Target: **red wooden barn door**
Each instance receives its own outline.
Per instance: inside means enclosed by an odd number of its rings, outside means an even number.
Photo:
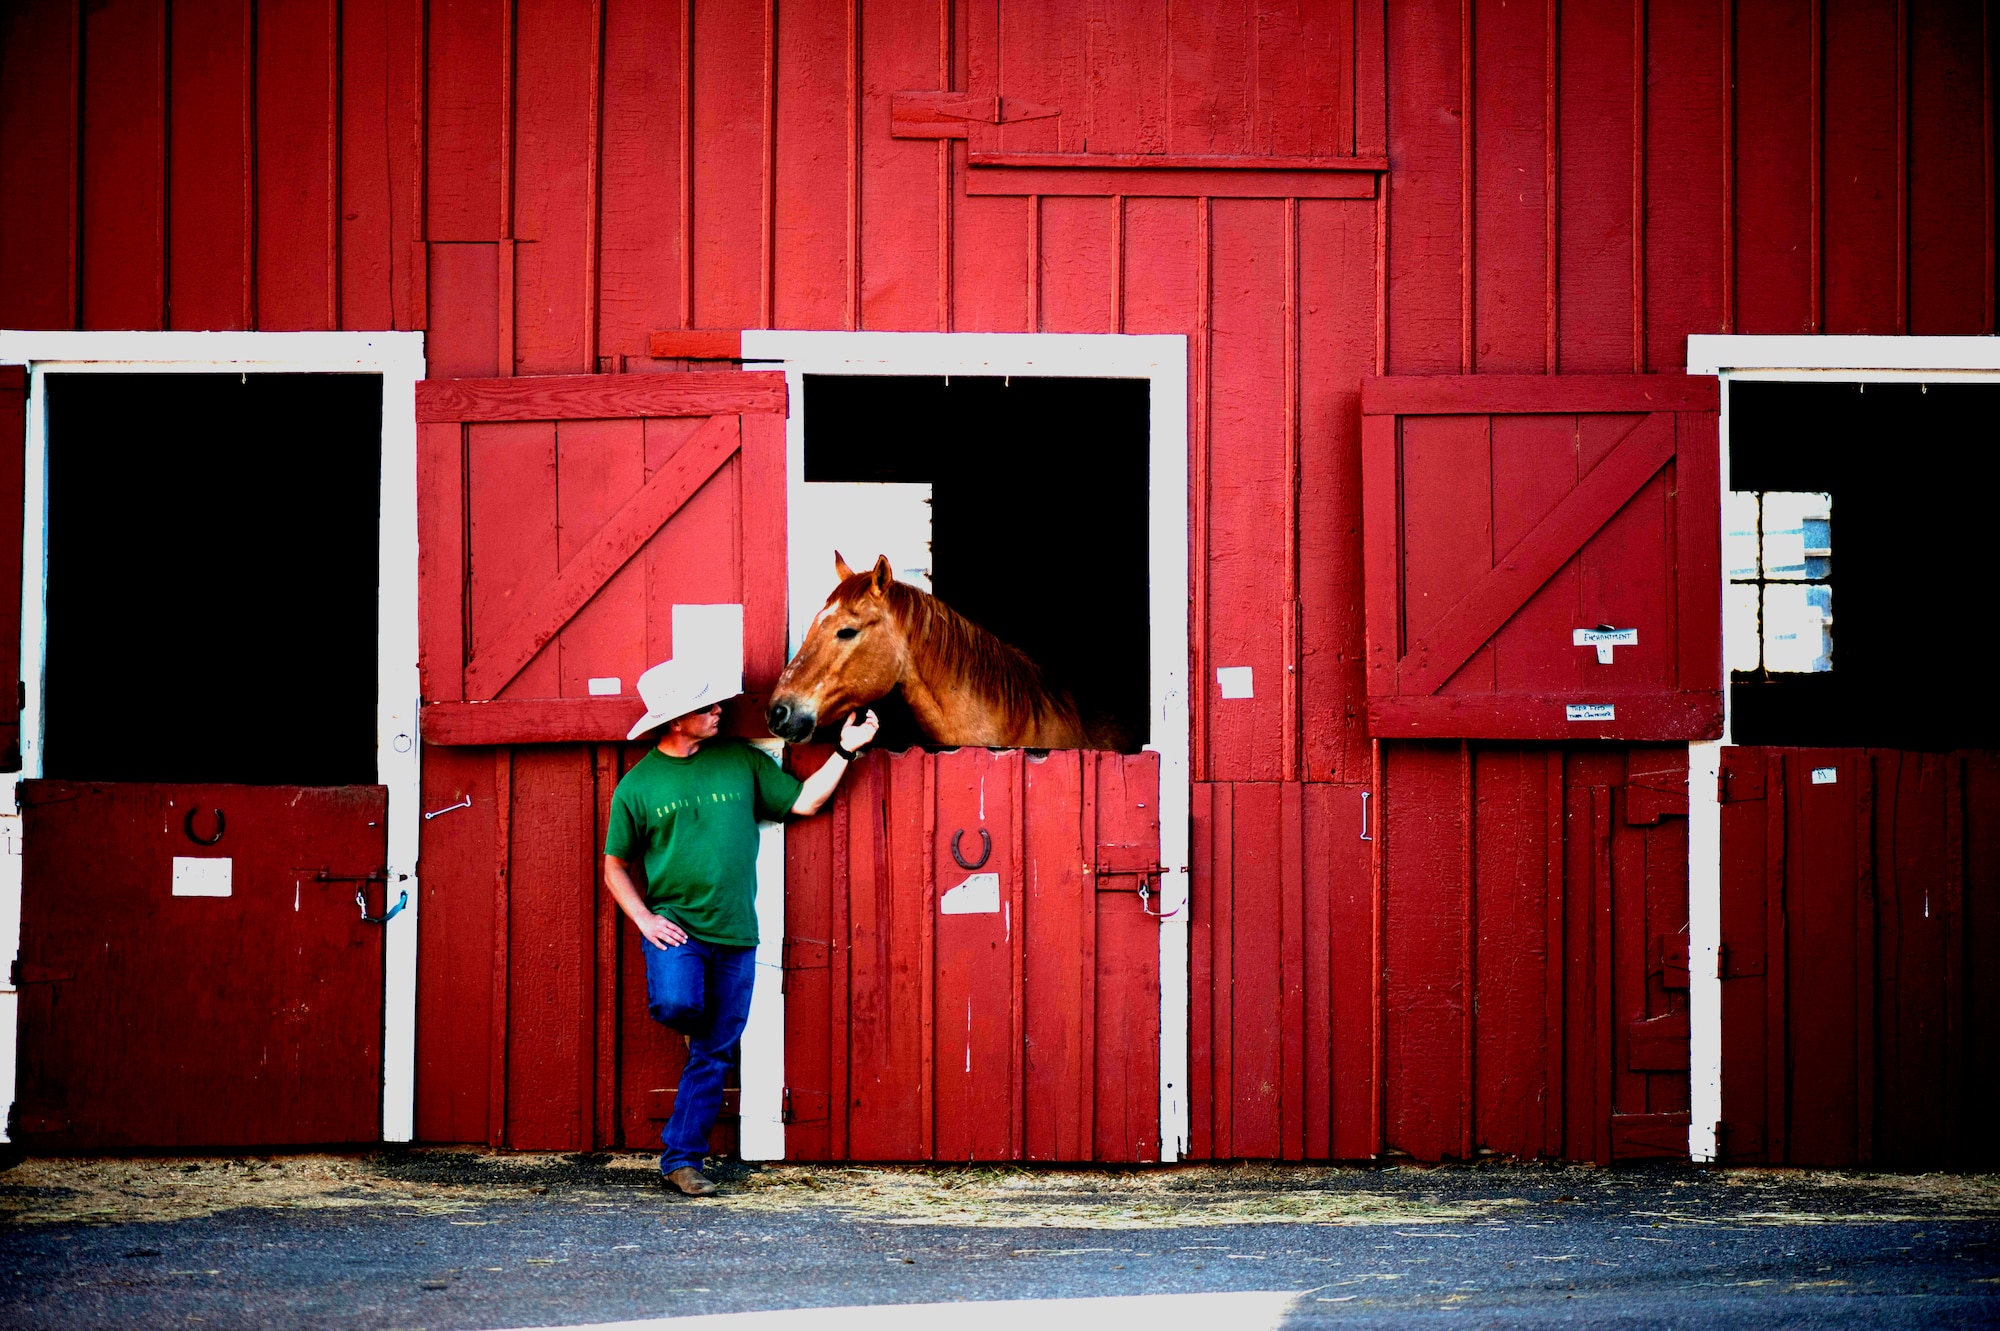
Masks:
[[[1368,379],[1363,389],[1369,717],[1377,737],[1678,740],[1719,737],[1721,722],[1717,388],[1714,380],[1641,376],[1445,376]]]
[[[371,912],[382,910],[381,871],[386,859],[386,788],[199,785],[35,781],[23,783],[24,892],[19,973],[22,1008],[14,1140],[38,1150],[257,1146],[360,1142],[379,1139],[383,979],[382,929],[361,919],[354,893],[365,882]]]
[[[2000,764],[1991,753],[1921,753],[1892,750],[1732,747],[1724,750],[1722,833],[1723,1159],[1835,1167],[1960,1168],[1989,1166],[1995,1154],[1973,1108],[1989,1099],[2000,1073],[2000,1006],[1989,978],[2000,965],[2000,847],[1991,810],[2000,791]]]
[[[800,825],[789,836],[786,940],[788,1155],[802,1159],[1134,1161],[1158,1158],[1159,937],[1158,918],[1158,755],[1060,751],[1041,756],[982,750],[869,755],[845,781],[831,818]]]
[[[640,711],[636,676],[671,654],[674,605],[742,604],[747,697],[731,705],[730,725],[760,736],[763,698],[784,663],[784,376],[758,372],[428,381],[418,386],[425,810],[442,811],[423,825],[425,920],[420,936],[418,1136],[544,1149],[656,1145],[683,1057],[681,1042],[646,1016],[640,942],[601,884],[602,829],[616,781],[644,751],[624,738]]]

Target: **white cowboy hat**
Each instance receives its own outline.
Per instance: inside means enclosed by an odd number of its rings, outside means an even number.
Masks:
[[[637,689],[648,711],[628,732],[628,740],[635,740],[643,733],[692,712],[699,711],[743,693],[740,671],[731,677],[713,668],[713,663],[696,659],[671,659],[647,670],[637,680]]]

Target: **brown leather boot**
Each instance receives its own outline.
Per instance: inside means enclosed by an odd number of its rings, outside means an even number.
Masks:
[[[689,1197],[706,1197],[718,1192],[717,1186],[693,1166],[683,1166],[674,1170],[666,1176],[666,1183]]]

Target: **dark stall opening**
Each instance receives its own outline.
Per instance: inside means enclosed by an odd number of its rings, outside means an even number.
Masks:
[[[1995,537],[1995,482],[2000,479],[2000,386],[1965,383],[1812,383],[1751,381],[1730,388],[1730,487],[1724,525],[1732,738],[1738,744],[1950,749],[2000,746],[2000,694],[1992,686],[1985,574]]]
[[[1141,379],[940,376],[806,376],[805,480],[928,483],[932,488],[932,591],[942,600],[1029,656],[1074,697],[1086,726],[1120,737],[1118,747],[1134,752],[1150,739],[1151,680],[1148,546],[1149,478],[1149,383]],[[885,744],[908,744],[913,731],[893,707],[885,710]],[[873,561],[875,551],[846,551],[851,561]]]
[[[43,774],[77,780],[314,785],[373,784],[376,780],[378,525],[381,458],[381,379],[376,375],[196,374],[52,374],[48,380],[47,626]]]

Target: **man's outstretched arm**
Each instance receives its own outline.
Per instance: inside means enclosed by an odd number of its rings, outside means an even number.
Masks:
[[[805,781],[790,812],[798,816],[809,816],[819,811],[831,796],[848,766],[848,762],[836,753]],[[871,709],[860,716],[850,715],[843,725],[840,734],[840,746],[851,752],[857,751],[872,741],[879,729],[879,722]]]

